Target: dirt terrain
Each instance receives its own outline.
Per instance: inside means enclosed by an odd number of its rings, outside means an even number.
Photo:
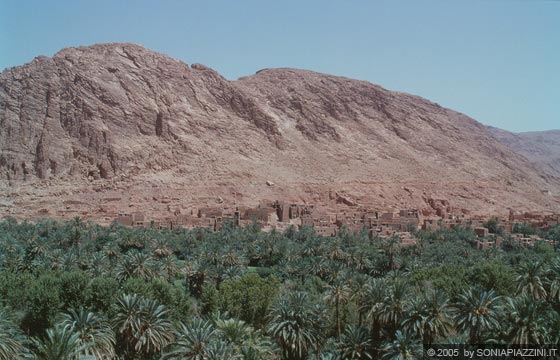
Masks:
[[[356,203],[381,208],[427,207],[430,199],[446,199],[455,207],[478,213],[506,213],[507,209],[560,211],[560,178],[558,173],[544,170],[494,138],[487,127],[466,116],[414,95],[390,91],[368,82],[294,69],[266,69],[235,81],[229,81],[213,70],[201,64],[190,65],[134,44],[115,43],[63,49],[51,58],[38,57],[28,64],[4,70],[0,75],[0,215],[27,218],[46,216],[65,218],[77,215],[108,223],[120,209],[150,212],[156,217],[205,205],[253,205],[263,201],[279,199],[337,207],[337,193]]]

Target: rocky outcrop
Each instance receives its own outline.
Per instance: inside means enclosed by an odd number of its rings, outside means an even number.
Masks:
[[[200,65],[190,68],[184,63],[132,44],[105,44],[88,47],[63,49],[52,58],[40,57],[23,66],[5,70],[0,76],[0,121],[2,125],[1,139],[0,177],[10,179],[48,178],[54,176],[109,178],[119,173],[147,166],[169,167],[184,159],[173,154],[172,148],[183,146],[185,155],[193,144],[188,139],[203,133],[217,133],[229,131],[232,126],[243,127],[252,132],[259,132],[271,139],[278,135],[278,130],[273,120],[259,109],[258,104],[213,70]],[[153,153],[158,154],[158,159],[152,159]]]

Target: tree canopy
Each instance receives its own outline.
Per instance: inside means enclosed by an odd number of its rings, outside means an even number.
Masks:
[[[47,219],[33,223],[6,219],[0,223],[0,359],[88,359],[284,359],[288,360],[327,359],[421,359],[423,344],[452,342],[458,339],[466,343],[541,344],[558,342],[560,318],[560,257],[557,249],[546,243],[530,248],[508,245],[490,251],[476,249],[474,232],[468,228],[444,229],[433,232],[416,231],[417,245],[402,247],[398,239],[370,238],[367,233],[343,231],[336,237],[321,237],[310,228],[291,228],[284,232],[262,232],[255,226],[242,228],[227,224],[218,232],[201,229],[174,229],[128,228],[115,225],[104,227],[78,218],[65,223]],[[557,226],[539,235],[557,240],[559,231]],[[498,222],[490,224],[497,233],[501,231]],[[520,227],[515,230],[528,234],[532,229]]]

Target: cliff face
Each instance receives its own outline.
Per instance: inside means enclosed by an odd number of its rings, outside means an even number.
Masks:
[[[527,132],[515,133],[496,128],[488,127],[489,131],[497,138],[499,142],[525,157],[533,163],[542,172],[553,176],[560,177],[560,130],[554,130],[535,132]]]
[[[504,205],[539,204],[551,200],[539,198],[541,188],[558,189],[558,181],[549,173],[543,175],[526,159],[495,140],[486,127],[468,117],[413,95],[389,91],[367,82],[293,69],[264,70],[236,81],[228,81],[213,70],[198,64],[192,66],[133,44],[104,44],[85,47],[64,49],[51,58],[39,57],[20,67],[6,69],[0,75],[0,177],[8,190],[41,180],[57,184],[46,186],[45,192],[71,184],[83,185],[86,193],[90,181],[125,181],[129,192],[153,181],[169,189],[183,189],[185,198],[194,203],[202,196],[255,200],[263,196],[320,201],[329,190],[347,192],[364,201],[397,206],[421,204],[430,196],[456,198],[461,207],[475,207],[502,201]],[[274,188],[264,185],[268,179],[276,184]]]

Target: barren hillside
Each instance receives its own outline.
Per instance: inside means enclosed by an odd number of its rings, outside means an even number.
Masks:
[[[504,212],[507,207],[530,209],[558,209],[559,181],[549,173],[542,173],[523,157],[496,141],[485,126],[468,117],[413,95],[389,91],[367,82],[293,69],[268,69],[235,81],[229,81],[203,65],[189,65],[134,44],[102,44],[86,47],[64,49],[51,58],[39,57],[25,65],[4,70],[0,75],[0,176],[2,180],[0,214],[27,217],[48,214],[65,217],[75,215],[108,220],[120,208],[134,208],[159,213],[212,203],[249,203],[278,198],[329,205],[334,193],[344,194],[360,203],[383,207],[425,207],[429,198],[449,199],[454,206],[481,212]],[[541,189],[551,189],[553,196],[543,195]]]
[[[503,144],[509,147],[516,152],[524,156],[534,164],[543,172],[560,178],[560,130],[554,130],[535,132],[527,132],[515,133],[492,127],[489,127],[490,132]]]

